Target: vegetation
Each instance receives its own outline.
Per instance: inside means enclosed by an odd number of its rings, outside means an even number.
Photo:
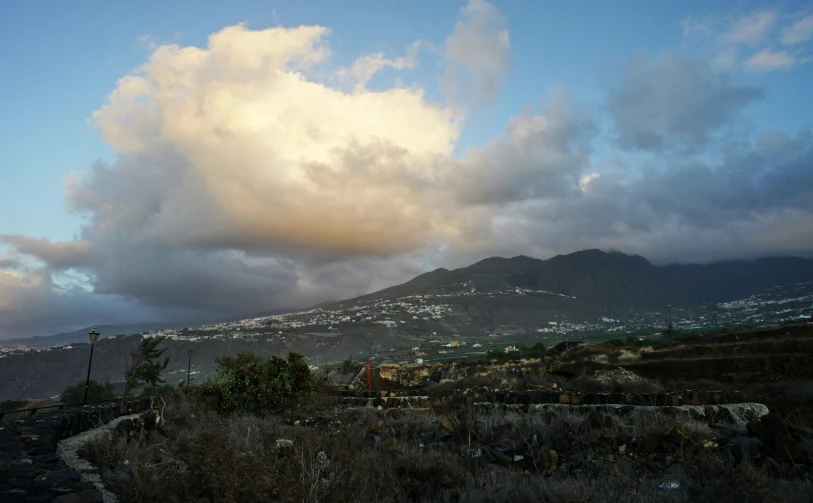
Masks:
[[[302,354],[290,352],[283,357],[276,355],[264,358],[252,353],[243,353],[235,357],[220,357],[216,359],[217,367],[217,375],[204,382],[200,389],[204,395],[214,398],[219,412],[228,414],[237,412],[264,413],[275,411],[292,402],[296,398],[319,387],[322,382],[324,374],[320,372],[319,377],[312,374]]]
[[[623,338],[616,338],[605,341],[606,344],[613,345],[619,347],[641,347],[655,345],[662,339],[642,340],[638,337],[628,336]]]
[[[163,341],[163,337],[154,337],[152,338],[143,338],[138,348],[134,351],[130,353],[130,357],[125,374],[125,384],[124,397],[128,396],[129,392],[133,389],[143,384],[147,384],[155,387],[165,383],[160,374],[167,366],[169,361],[169,357],[165,357],[161,362],[160,358],[166,350],[166,347],[159,350],[158,345]]]
[[[110,382],[100,383],[91,379],[88,386],[88,390],[87,401],[96,401],[112,399],[114,397],[113,390],[113,386]],[[75,384],[65,389],[61,394],[60,399],[62,403],[80,403],[84,401],[85,387],[85,381]]]
[[[160,384],[158,385],[148,384],[141,390],[141,396],[161,395],[170,393],[174,391],[175,387],[170,384]],[[183,381],[183,385],[185,385],[185,381]]]
[[[379,411],[373,409],[337,410],[335,402],[288,409],[290,418],[321,417],[305,426],[279,415],[210,415],[192,395],[170,395],[161,428],[141,435],[99,436],[79,452],[96,465],[107,488],[115,492],[123,503],[206,501],[239,502],[281,501],[326,502],[362,501],[489,502],[670,502],[811,501],[813,484],[805,479],[788,477],[757,462],[735,457],[729,450],[708,447],[717,434],[704,422],[641,414],[621,416],[582,409],[559,409],[547,414],[526,414],[512,411],[451,409],[439,414],[433,410]],[[676,480],[679,487],[666,491],[658,486]]]
[[[546,353],[543,345],[520,348],[519,355],[546,357],[545,366],[530,361],[515,365],[466,364],[476,371],[442,375],[423,387],[418,404],[394,408],[357,406],[357,396],[346,400],[324,391],[299,354],[265,358],[250,354],[218,360],[218,375],[205,383],[167,393],[161,407],[161,423],[134,425],[138,432],[117,427],[89,441],[78,454],[93,463],[105,485],[125,503],[151,501],[289,502],[404,501],[609,503],[614,502],[778,502],[813,501],[813,395],[805,358],[791,361],[785,352],[789,348],[807,348],[811,330],[800,326],[789,336],[784,328],[772,339],[758,333],[742,339],[753,342],[751,348],[724,335],[713,341],[688,337],[680,348],[660,347],[663,361],[682,360],[683,372],[661,379],[661,371],[650,365],[651,375],[612,365],[632,360],[649,349],[616,349],[603,344],[570,346]],[[611,394],[658,393],[680,390],[743,391],[751,402],[766,404],[770,413],[756,420],[763,407],[752,404],[736,407],[624,407],[551,405],[535,411],[518,406],[496,407],[478,401],[489,400],[481,387],[502,391],[536,390],[542,393],[598,392]],[[787,365],[772,367],[762,382],[718,382],[746,357],[760,358],[766,352],[781,356]],[[724,355],[741,346],[735,360],[707,366],[708,357]],[[297,387],[305,400],[284,393]],[[276,406],[261,400],[277,396]]]
[[[359,369],[359,364],[351,358],[347,358],[342,361],[340,369],[343,374],[355,373]]]
[[[538,342],[529,347],[518,346],[515,351],[506,352],[502,350],[491,350],[487,351],[483,359],[485,361],[496,361],[501,362],[518,361],[523,359],[544,358],[546,351],[545,345],[541,342]]]
[[[628,334],[624,337],[618,337],[606,340],[605,343],[621,347],[634,347],[657,346],[683,340],[690,337],[697,336],[709,336],[741,333],[758,329],[752,324],[734,324],[730,325],[723,325],[712,328],[707,327],[693,330],[685,330],[677,329],[673,327],[670,332],[667,328],[660,337],[639,339],[639,335],[648,335],[634,333]],[[781,326],[795,326],[798,322],[789,322],[787,323],[782,323]]]

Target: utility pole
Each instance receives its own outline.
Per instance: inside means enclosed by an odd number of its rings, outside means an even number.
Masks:
[[[193,353],[193,349],[189,349],[188,352],[188,360],[187,381],[187,387],[188,387],[190,383],[191,365],[191,358]]]

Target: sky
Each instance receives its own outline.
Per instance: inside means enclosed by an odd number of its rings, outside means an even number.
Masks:
[[[461,267],[486,257],[526,255],[541,258],[592,248],[640,254],[657,264],[813,254],[813,8],[811,1],[620,2],[411,1],[205,2],[0,2],[0,338],[50,334],[91,325],[183,320],[208,321],[300,308],[326,300],[347,298],[395,284],[437,267]]]

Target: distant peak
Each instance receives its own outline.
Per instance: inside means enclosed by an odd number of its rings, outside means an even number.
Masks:
[[[517,261],[535,261],[540,260],[533,257],[528,256],[524,255],[516,255],[518,256],[511,257],[510,260]]]
[[[556,259],[575,258],[598,257],[603,257],[608,255],[607,253],[598,249],[586,249],[566,254],[562,254],[554,256],[551,260]]]
[[[559,261],[564,260],[593,260],[610,261],[616,263],[651,265],[647,259],[639,255],[629,254],[616,250],[605,251],[598,249],[587,249],[568,254],[556,256],[549,260]]]

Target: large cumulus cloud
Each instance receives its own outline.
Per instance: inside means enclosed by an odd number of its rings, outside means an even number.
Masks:
[[[766,95],[762,88],[742,83],[738,74],[674,52],[632,56],[609,85],[603,107],[588,109],[564,85],[540,92],[540,98],[507,123],[503,135],[457,156],[453,153],[464,124],[458,102],[432,103],[421,88],[400,86],[371,92],[366,85],[380,68],[413,68],[424,41],[411,45],[403,56],[363,55],[349,68],[332,70],[343,87],[332,87],[315,77],[331,67],[326,28],[312,26],[251,30],[238,24],[213,34],[205,47],[159,46],[144,65],[122,79],[90,121],[116,152],[116,162],[96,164],[66,179],[67,206],[86,220],[75,241],[63,242],[17,235],[0,235],[0,336],[25,335],[73,325],[138,318],[211,318],[250,315],[353,296],[397,283],[432,268],[461,266],[489,255],[531,255],[544,257],[596,246],[638,253],[658,261],[718,259],[813,251],[813,132],[750,131],[742,113]],[[440,75],[439,86],[448,90],[450,75],[468,75],[472,91],[488,101],[499,87],[507,67],[508,35],[506,21],[495,7],[480,0],[467,5],[441,53],[451,71]],[[494,46],[483,62],[463,58],[465,46],[485,41]],[[611,154],[596,151],[602,142],[616,146]]]

